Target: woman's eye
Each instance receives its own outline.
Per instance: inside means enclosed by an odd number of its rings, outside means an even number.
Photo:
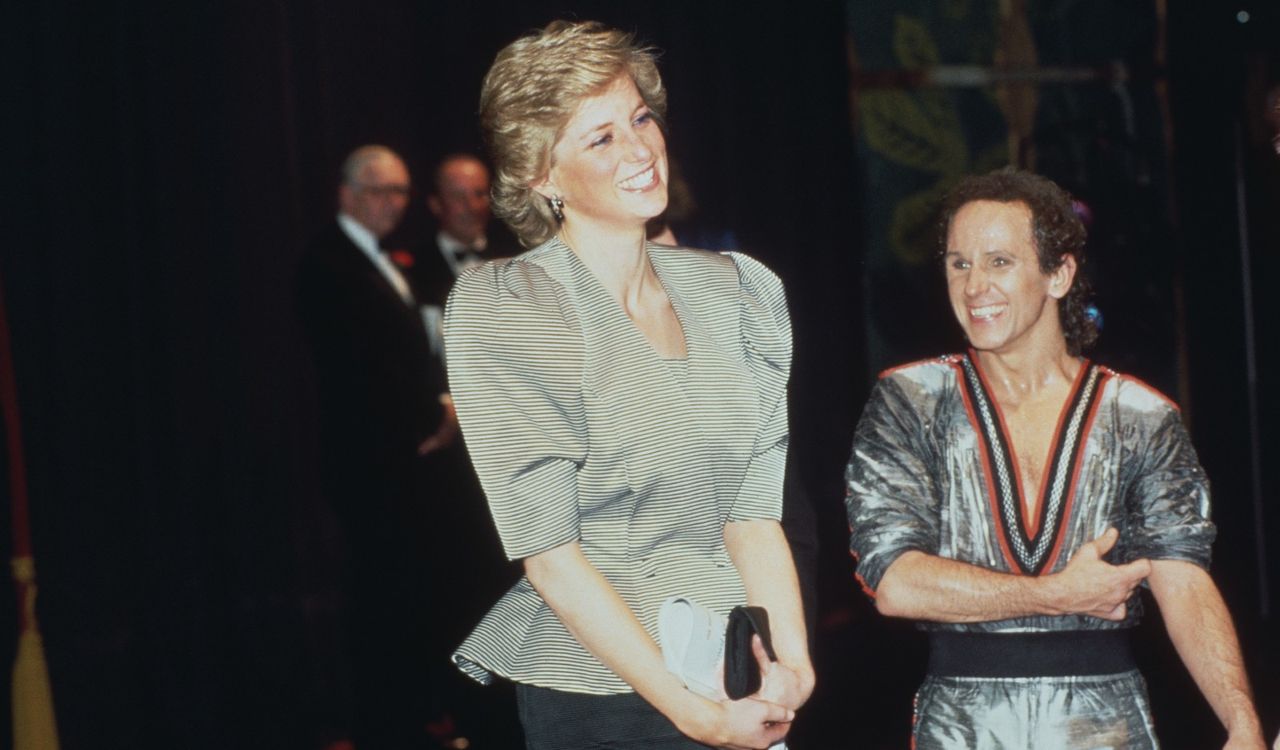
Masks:
[[[1001,267],[1009,265],[1009,260],[1003,257],[997,256],[992,259],[991,264],[996,267]]]
[[[646,111],[635,118],[634,123],[637,126],[641,126],[647,124],[652,121],[653,117],[651,112]]]
[[[599,137],[590,143],[590,147],[594,148],[606,145],[612,140],[612,136],[610,134],[606,134]]]

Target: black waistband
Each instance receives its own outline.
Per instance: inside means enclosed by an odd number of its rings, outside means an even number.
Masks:
[[[1136,665],[1130,646],[1128,629],[1111,630],[1020,633],[982,633],[930,632],[929,674],[935,676],[974,677],[1050,677],[1118,674],[1135,669]]]

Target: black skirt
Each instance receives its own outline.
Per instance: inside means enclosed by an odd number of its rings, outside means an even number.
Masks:
[[[696,742],[681,733],[674,724],[636,693],[609,695],[588,695],[518,684],[516,690],[520,721],[524,728],[528,750],[705,750],[708,746]]]

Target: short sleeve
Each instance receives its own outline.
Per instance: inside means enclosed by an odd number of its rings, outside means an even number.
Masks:
[[[1181,419],[1173,407],[1161,403],[1156,413],[1140,415],[1135,432],[1143,438],[1134,458],[1138,465],[1127,499],[1129,530],[1128,553],[1135,558],[1184,560],[1208,569],[1211,557],[1211,546],[1217,531],[1210,519],[1210,496],[1208,482]]]
[[[759,406],[757,431],[747,469],[731,510],[728,521],[781,519],[783,482],[789,438],[787,412],[787,384],[790,372],[792,349],[792,333],[785,291],[779,278],[761,263],[741,253],[728,253],[737,268],[739,280],[739,305],[741,340],[746,361],[756,385]]]
[[[850,549],[856,560],[858,577],[868,592],[873,595],[888,568],[904,553],[911,549],[937,555],[940,542],[939,500],[933,481],[923,423],[915,405],[904,393],[904,383],[892,376],[877,381],[856,429],[851,456],[846,471],[846,503],[850,533]]]
[[[450,296],[445,313],[445,339],[450,386],[465,442],[487,498],[507,558],[523,558],[579,538],[576,474],[586,456],[587,436],[582,401],[583,342],[578,317],[563,288],[539,266],[522,260],[482,266],[461,276]]]

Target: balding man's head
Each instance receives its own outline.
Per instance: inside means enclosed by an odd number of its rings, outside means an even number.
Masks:
[[[385,146],[367,145],[354,150],[343,163],[341,170],[341,184],[339,188],[339,209],[359,223],[380,239],[391,233],[401,221],[408,204],[410,188],[409,173],[404,163],[396,153]]]
[[[460,242],[471,245],[483,236],[490,217],[490,183],[489,170],[481,160],[468,154],[457,154],[445,158],[437,168],[433,188],[427,199],[428,208],[438,221],[442,230]]]

